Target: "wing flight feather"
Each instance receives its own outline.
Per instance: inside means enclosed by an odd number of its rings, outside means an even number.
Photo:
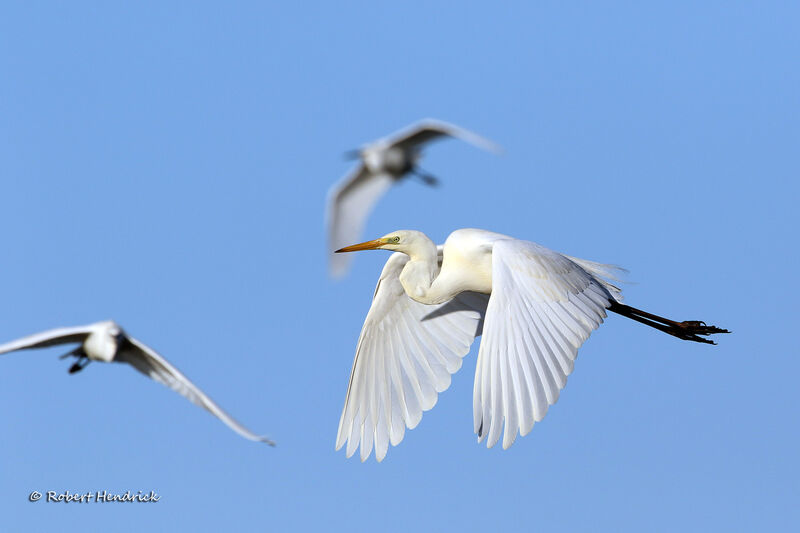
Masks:
[[[250,440],[263,442],[274,445],[272,441],[266,437],[257,435],[242,425],[215,403],[201,390],[176,368],[154,350],[138,340],[127,337],[128,342],[121,346],[116,356],[115,361],[128,363],[141,373],[166,386],[183,396],[194,404],[204,408],[219,419],[238,434]]]
[[[492,253],[492,293],[488,304],[475,379],[473,405],[475,430],[481,442],[487,438],[487,447],[493,447],[499,439],[504,425],[503,448],[511,447],[518,433],[525,436],[545,415],[549,406],[556,402],[573,368],[578,349],[593,330],[597,328],[606,316],[605,310],[619,294],[618,289],[598,276],[610,272],[604,265],[570,258],[531,242],[508,239],[494,242]]]
[[[83,342],[92,331],[92,325],[85,326],[67,327],[53,329],[31,335],[0,345],[0,354],[11,352],[17,350],[37,348],[42,348],[51,346],[76,342]]]
[[[475,293],[463,293],[449,302],[437,305],[421,304],[408,297],[399,280],[399,275],[408,258],[404,253],[391,254],[382,272],[359,339],[336,441],[336,450],[347,444],[346,453],[349,458],[360,447],[361,461],[367,460],[374,446],[377,461],[384,460],[389,444],[396,445],[403,439],[406,428],[412,429],[421,421],[422,413],[434,406],[440,393],[449,387],[452,375],[460,368],[462,358],[468,353],[475,336],[480,334],[488,296]]]
[[[348,175],[339,183],[332,188],[328,196],[328,209],[327,214],[330,263],[331,274],[337,278],[345,274],[352,259],[349,254],[333,254],[333,251],[358,241],[363,229],[366,219],[380,198],[391,186],[393,179],[388,173],[373,174],[361,163],[355,171]]]

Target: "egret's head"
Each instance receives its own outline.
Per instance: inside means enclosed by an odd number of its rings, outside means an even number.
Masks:
[[[428,237],[421,232],[412,230],[398,230],[377,239],[349,246],[336,250],[336,253],[351,252],[365,250],[375,250],[379,249],[406,253],[410,255],[417,248],[421,246],[425,246],[432,243]]]

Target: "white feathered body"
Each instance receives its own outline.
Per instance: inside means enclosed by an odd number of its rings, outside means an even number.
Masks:
[[[362,151],[361,156],[363,162],[365,166],[371,173],[375,174],[388,173],[397,178],[408,172],[412,167],[418,157],[418,152],[410,150],[397,146],[392,146],[385,143],[381,143],[369,146]]]
[[[347,443],[348,457],[360,446],[363,461],[375,446],[378,461],[383,459],[390,444],[398,445],[406,429],[415,427],[425,410],[432,408],[439,393],[446,389],[476,336],[482,336],[474,383],[473,406],[475,433],[491,447],[498,441],[505,425],[503,448],[510,447],[518,434],[525,435],[545,416],[549,406],[555,403],[573,368],[579,347],[606,317],[606,309],[621,298],[619,289],[602,278],[613,276],[614,267],[570,257],[531,242],[480,229],[462,229],[452,232],[441,248],[419,231],[399,230],[376,240],[374,248],[395,251],[385,265],[360,337],[337,439],[337,448]]]
[[[121,331],[118,325],[112,321],[105,321],[97,323],[92,326],[92,331],[86,338],[83,343],[83,350],[87,357],[91,360],[103,362],[111,362],[114,360],[118,350],[118,343],[117,336]]]

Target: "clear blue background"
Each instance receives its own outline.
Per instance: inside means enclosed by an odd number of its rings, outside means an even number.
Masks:
[[[406,2],[384,5],[373,2],[140,2],[123,6],[100,2],[12,2],[0,7],[0,252],[1,342],[51,327],[115,318],[133,335],[154,346],[242,422],[278,440],[277,449],[242,440],[205,412],[125,366],[94,364],[70,377],[60,348],[0,357],[0,509],[5,530],[226,530],[498,531],[629,531],[788,530],[799,522],[797,210],[800,136],[800,8],[793,2],[613,3]],[[405,182],[383,200],[368,224],[366,239],[400,228],[421,229],[440,242],[456,227],[481,227],[532,240],[569,254],[624,266],[630,270],[627,302],[677,319],[702,319],[734,330],[715,347],[683,342],[614,315],[586,342],[568,386],[545,420],[507,451],[475,444],[470,401],[477,343],[450,388],[382,464],[357,462],[332,449],[355,345],[385,253],[362,253],[343,283],[327,279],[322,221],[326,189],[351,168],[341,153],[427,116],[453,121],[503,144],[507,154],[499,158],[454,140],[431,145],[423,167],[444,180],[438,191]],[[60,504],[26,501],[30,491],[158,491],[157,504]]]

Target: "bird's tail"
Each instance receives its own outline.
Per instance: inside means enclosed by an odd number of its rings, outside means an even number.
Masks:
[[[618,275],[628,273],[625,269],[616,265],[606,264],[596,262],[569,256],[565,256],[570,260],[577,264],[583,269],[596,278],[613,297],[618,303],[623,301],[621,289],[609,281],[622,281]]]

